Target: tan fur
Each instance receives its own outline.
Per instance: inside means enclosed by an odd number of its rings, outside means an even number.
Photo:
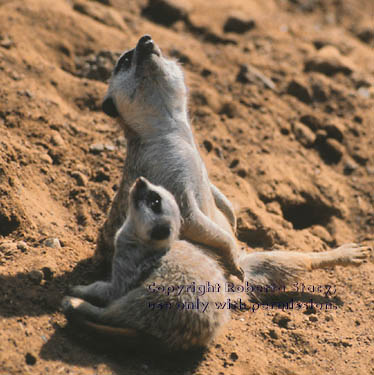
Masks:
[[[129,204],[129,215],[116,236],[111,280],[107,282],[99,281],[87,286],[76,286],[71,291],[71,295],[64,298],[62,302],[63,309],[68,318],[90,329],[107,334],[116,334],[131,339],[144,335],[151,336],[170,349],[185,350],[208,345],[230,317],[230,308],[217,309],[217,303],[224,304],[229,297],[233,302],[239,295],[231,295],[225,286],[227,281],[222,268],[210,249],[177,239],[180,223],[180,213],[174,197],[163,188],[153,185],[144,178],[139,178],[130,191]],[[245,281],[252,286],[285,286],[314,269],[335,266],[360,265],[371,254],[371,247],[348,244],[333,250],[321,253],[303,253],[283,251],[263,252],[242,255],[239,264],[245,271]],[[181,289],[181,294],[174,291],[177,286],[208,285],[213,286],[219,285],[220,289],[212,289],[203,293],[197,289]],[[159,195],[160,211],[155,213],[148,201],[149,192],[155,192]],[[161,224],[170,228],[167,237],[154,240],[154,228],[159,228]],[[178,308],[178,304],[189,305],[193,308]],[[163,286],[163,291],[158,290],[158,286]],[[249,293],[257,298],[256,293]]]
[[[234,234],[236,223],[235,215],[231,203],[209,180],[208,174],[193,137],[187,113],[187,92],[182,71],[176,62],[164,57],[159,49],[149,36],[142,36],[135,49],[127,52],[119,60],[114,70],[103,106],[104,111],[113,117],[117,117],[124,130],[127,141],[127,153],[121,183],[112,205],[108,218],[100,232],[96,254],[110,263],[114,249],[113,245],[115,233],[122,224],[128,214],[128,197],[129,189],[138,176],[143,176],[153,183],[164,187],[173,194],[178,204],[183,219],[181,233],[183,239],[209,247],[222,259],[222,264],[227,272],[242,278],[242,273],[237,264],[239,251]]]

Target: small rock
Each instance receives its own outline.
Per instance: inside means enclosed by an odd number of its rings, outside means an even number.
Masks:
[[[54,278],[53,277],[54,272],[48,267],[43,267],[41,271],[42,271],[44,279],[47,281],[50,281]]]
[[[49,238],[45,239],[44,242],[43,242],[45,246],[53,248],[61,248],[61,244],[58,238]]]
[[[237,165],[238,167],[239,161],[238,159],[235,159],[230,163],[229,168],[231,169],[236,167]]]
[[[40,159],[41,161],[46,163],[49,164],[53,164],[53,160],[47,153],[43,153],[41,154],[40,155]]]
[[[98,170],[100,171],[97,171],[93,179],[96,182],[110,181],[110,175],[104,171],[102,170]]]
[[[188,13],[190,12],[191,8],[190,2],[186,0],[149,0],[147,6],[142,10],[142,15],[148,18],[157,23],[167,26],[171,26],[177,21],[186,19]]]
[[[363,166],[365,166],[367,163],[369,159],[367,153],[368,152],[364,149],[360,148],[360,146],[355,146],[354,149],[351,154],[352,158],[359,164]]]
[[[367,172],[369,175],[373,175],[374,177],[374,166],[367,166],[366,168]]]
[[[238,117],[238,108],[236,103],[234,102],[227,102],[222,105],[222,106],[219,113],[222,114],[226,115],[227,117],[232,118]]]
[[[280,335],[280,330],[277,328],[273,328],[275,329],[269,329],[268,333],[270,338],[275,339],[279,339]]]
[[[305,103],[310,103],[311,101],[311,96],[308,87],[304,84],[298,80],[294,79],[288,84],[286,91],[288,94],[293,96]]]
[[[60,134],[56,131],[53,131],[51,139],[51,142],[53,145],[62,147],[65,146],[65,143],[63,139]]]
[[[7,49],[10,49],[14,44],[13,40],[8,36],[3,36],[5,37],[0,37],[0,46]]]
[[[103,144],[97,143],[99,144],[94,144],[90,145],[89,150],[92,154],[99,154],[104,151],[105,147]]]
[[[357,94],[361,97],[365,99],[369,99],[371,95],[370,96],[370,92],[369,88],[365,87],[361,87],[357,90]]]
[[[288,328],[288,324],[291,320],[289,316],[287,314],[283,313],[276,313],[272,320],[272,322],[278,325],[279,327],[284,328]]]
[[[43,273],[41,271],[37,270],[31,270],[28,275],[31,280],[37,284],[40,284],[43,278]]]
[[[110,144],[105,144],[104,146],[105,150],[110,151],[114,151],[115,149],[114,145]]]
[[[88,181],[87,177],[82,173],[78,171],[73,171],[71,174],[71,175],[76,181],[78,186],[86,186]]]
[[[25,252],[29,249],[28,248],[27,244],[23,241],[19,241],[17,244],[17,248],[23,252]]]
[[[338,163],[341,159],[345,151],[345,147],[336,140],[332,138],[328,138],[323,141],[316,143],[318,149],[319,149],[321,157],[328,163],[332,163],[334,164]]]
[[[332,243],[333,240],[329,232],[322,226],[318,225],[314,225],[311,229],[312,234],[313,234],[325,242],[329,244]]]
[[[323,129],[326,131],[329,138],[333,138],[341,142],[343,141],[344,126],[338,122],[336,121],[335,121],[328,123],[329,124],[323,126]]]
[[[310,315],[312,316],[309,316],[309,321],[313,322],[317,322],[318,321],[318,317],[314,315]]]
[[[311,86],[312,90],[312,94],[313,100],[319,102],[323,102],[327,101],[328,97],[327,93],[325,88],[321,82],[313,82]]]
[[[300,118],[300,122],[306,125],[307,126],[314,132],[321,128],[321,123],[319,119],[313,115],[304,115]]]
[[[293,131],[297,140],[303,145],[306,147],[311,147],[314,143],[316,139],[316,135],[306,126],[299,122],[297,122],[293,124]]]
[[[242,65],[238,74],[236,78],[237,82],[248,83],[252,83],[260,86],[266,88],[273,90],[275,89],[275,85],[273,81],[269,78],[267,77],[257,69],[250,65]]]
[[[232,12],[228,17],[224,25],[224,32],[232,32],[240,34],[244,33],[254,28],[256,25],[255,21],[253,19],[249,19],[246,15],[240,12]]]
[[[232,352],[230,355],[230,359],[233,361],[235,361],[239,358],[237,354],[238,353]]]
[[[247,175],[247,173],[245,169],[239,169],[237,172],[238,176],[242,178],[245,178]]]
[[[343,172],[346,175],[351,175],[356,169],[357,171],[358,166],[356,162],[355,161],[351,159],[347,159],[345,162]]]
[[[25,357],[26,364],[29,365],[35,365],[37,360],[35,356],[33,354],[29,353],[27,353]]]
[[[349,58],[342,56],[338,50],[334,47],[329,45],[318,50],[316,54],[306,61],[305,66],[305,72],[313,71],[322,73],[326,75],[331,76],[335,74],[340,72],[346,75],[350,74],[354,71],[354,67]]]
[[[363,42],[369,44],[373,43],[374,39],[374,31],[372,26],[364,26],[357,30],[356,36]]]
[[[205,148],[208,153],[212,151],[213,147],[212,143],[208,140],[204,140],[203,143],[204,148]]]

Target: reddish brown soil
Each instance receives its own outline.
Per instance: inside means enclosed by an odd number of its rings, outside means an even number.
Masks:
[[[266,250],[277,248],[305,251],[322,251],[346,242],[373,243],[374,237],[374,119],[374,57],[373,52],[374,8],[372,0],[267,0],[163,1],[181,11],[172,18],[160,19],[158,9],[145,11],[148,1],[28,0],[0,0],[0,374],[353,374],[374,374],[374,267],[371,263],[355,268],[316,271],[303,281],[307,285],[336,284],[336,294],[329,300],[321,292],[297,295],[298,300],[332,301],[337,308],[330,310],[262,310],[237,314],[205,353],[173,359],[128,350],[78,333],[68,327],[58,305],[69,285],[88,282],[101,277],[91,259],[98,230],[103,222],[118,184],[125,152],[124,139],[117,125],[99,110],[106,88],[106,80],[119,53],[134,46],[140,35],[150,33],[166,54],[177,57],[183,64],[190,93],[190,113],[196,138],[212,179],[236,205],[239,221],[238,235],[244,246]],[[49,238],[58,238],[61,246],[47,247]]]

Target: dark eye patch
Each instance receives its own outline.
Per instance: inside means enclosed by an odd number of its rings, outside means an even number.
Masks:
[[[149,208],[151,208],[152,211],[157,214],[161,214],[162,210],[161,201],[162,200],[159,194],[153,191],[149,191],[146,198],[146,203]]]
[[[134,53],[134,49],[131,50],[126,52],[119,58],[114,70],[114,74],[118,73],[121,70],[126,70],[130,68],[132,59]]]

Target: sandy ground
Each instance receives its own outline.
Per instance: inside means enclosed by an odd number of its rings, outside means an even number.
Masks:
[[[238,217],[238,236],[244,248],[268,251],[274,248],[318,252],[348,242],[374,243],[374,212],[374,112],[374,5],[372,0],[251,0],[215,0],[214,4],[203,0],[123,1],[54,0],[0,0],[0,374],[267,374],[374,374],[374,265],[368,262],[359,268],[339,268],[314,272],[302,281],[310,289],[290,295],[296,300],[307,303],[311,298],[320,304],[317,308],[286,310],[261,309],[234,314],[232,321],[205,352],[172,358],[127,349],[109,340],[95,339],[68,328],[58,305],[69,285],[93,281],[102,276],[92,260],[98,230],[102,224],[118,185],[126,149],[123,135],[115,122],[104,115],[100,108],[110,72],[119,53],[134,46],[139,36],[149,32],[165,53],[178,58],[184,67],[190,95],[190,114],[196,138],[212,179],[234,203]],[[311,286],[334,285],[337,291],[328,297]],[[331,302],[334,308],[319,308]]]

